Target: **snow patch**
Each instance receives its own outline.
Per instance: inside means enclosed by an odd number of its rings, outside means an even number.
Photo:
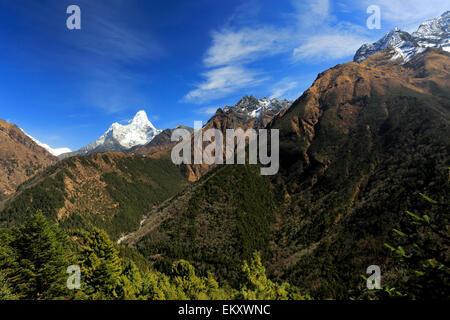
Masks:
[[[393,49],[393,53],[392,60],[401,58],[404,63],[408,62],[416,55],[423,52],[428,48],[441,48],[446,51],[450,52],[450,10],[438,17],[421,23],[417,31],[410,34],[397,28],[395,28],[389,32],[381,39],[371,44],[364,44],[359,48],[354,57],[354,62],[361,62],[365,60],[371,55],[383,50],[389,47]]]
[[[23,133],[29,137],[34,142],[45,149],[50,153],[55,156],[58,156],[64,153],[67,153],[72,151],[70,149],[65,147],[61,148],[53,148],[46,144],[41,142],[25,132],[23,129],[21,129]]]

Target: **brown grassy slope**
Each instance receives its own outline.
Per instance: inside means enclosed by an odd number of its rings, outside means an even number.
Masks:
[[[57,162],[59,160],[43,148],[39,146],[27,136],[15,125],[0,119],[0,200],[14,193],[18,185],[19,185],[46,167]]]

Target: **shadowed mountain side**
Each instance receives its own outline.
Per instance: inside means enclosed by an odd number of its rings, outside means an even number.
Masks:
[[[273,274],[289,278],[294,282],[313,289],[315,293],[323,296],[344,297],[357,288],[359,277],[369,265],[376,264],[386,269],[390,256],[383,246],[391,229],[407,222],[404,210],[428,209],[426,202],[419,199],[418,192],[428,194],[439,200],[448,199],[447,168],[449,164],[450,144],[450,54],[441,50],[431,49],[402,66],[389,60],[388,51],[373,55],[361,64],[351,62],[337,66],[320,74],[312,86],[285,112],[272,121],[269,127],[280,129],[280,174],[275,180],[279,188],[286,187],[285,202],[280,213],[281,218],[280,227],[276,232],[277,242],[273,249],[274,255],[269,269]]]

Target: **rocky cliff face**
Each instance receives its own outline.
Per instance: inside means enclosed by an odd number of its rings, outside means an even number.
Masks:
[[[192,133],[194,128],[187,127],[179,124],[176,128],[172,129],[166,129],[164,130],[148,143],[142,146],[137,146],[132,148],[127,152],[129,153],[142,155],[156,157],[163,154],[167,154],[173,147],[177,142],[172,142],[171,137],[174,130],[179,129],[185,129]]]
[[[264,128],[272,118],[283,110],[289,107],[293,102],[285,99],[282,100],[275,98],[270,99],[265,97],[261,99],[258,99],[252,96],[245,96],[234,106],[228,106],[222,109],[227,116],[236,118],[235,125],[256,128]]]

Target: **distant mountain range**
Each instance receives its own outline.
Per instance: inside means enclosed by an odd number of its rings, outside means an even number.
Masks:
[[[324,298],[346,299],[363,285],[360,275],[372,264],[382,265],[386,282],[393,277],[390,254],[384,245],[391,238],[391,229],[406,225],[409,220],[404,210],[437,215],[419,196],[419,191],[442,203],[449,194],[447,169],[450,158],[450,53],[431,47],[404,64],[391,60],[390,49],[372,55],[361,63],[349,62],[321,73],[311,87],[289,108],[285,109],[268,124],[267,129],[280,129],[280,172],[271,178],[263,177],[251,166],[217,166],[208,170],[197,169],[198,179],[191,187],[147,213],[138,230],[121,238],[121,244],[136,248],[155,264],[164,266],[179,258],[190,260],[199,270],[211,271],[221,279],[231,282],[238,278],[240,262],[256,250],[263,253],[269,275],[279,280],[288,280],[316,296]],[[235,116],[227,117],[227,113],[218,111],[210,124],[218,127],[225,123],[234,124]]]
[[[99,139],[85,147],[73,152],[65,153],[59,155],[60,158],[65,158],[73,156],[86,155],[99,152],[128,152],[149,155],[155,152],[165,150],[174,144],[170,139],[171,133],[175,129],[157,130],[149,120],[145,111],[139,111],[127,125],[122,125],[118,123],[114,123]],[[240,126],[251,122],[254,127],[262,128],[276,115],[282,110],[290,106],[293,101],[266,98],[258,99],[252,96],[245,96],[234,106],[226,106],[223,110],[219,108],[219,113],[223,111],[226,115],[236,117]],[[192,131],[192,128],[181,125],[177,127],[182,127]],[[215,115],[209,121],[214,121]],[[164,134],[155,140],[161,133]]]
[[[370,44],[364,44],[359,48],[354,57],[354,62],[361,62],[368,58],[369,56],[388,48],[392,51],[392,55],[391,59],[401,59],[404,63],[410,61],[416,54],[424,52],[428,48],[441,48],[446,51],[450,52],[450,11],[447,11],[437,18],[426,21],[421,24],[416,32],[410,34],[397,28],[393,29],[377,42]]]

